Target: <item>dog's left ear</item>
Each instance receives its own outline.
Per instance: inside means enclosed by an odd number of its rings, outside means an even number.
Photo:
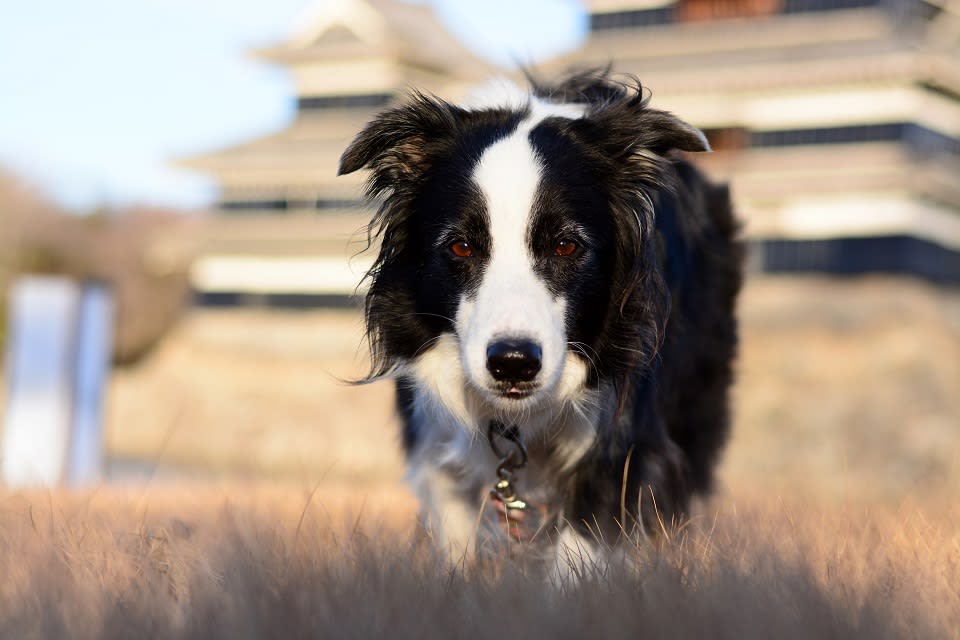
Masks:
[[[348,174],[368,166],[372,170],[371,183],[375,190],[379,187],[391,188],[422,176],[431,164],[430,147],[455,126],[454,107],[441,100],[421,94],[415,94],[407,103],[382,112],[360,132],[347,148],[341,157],[338,175]]]

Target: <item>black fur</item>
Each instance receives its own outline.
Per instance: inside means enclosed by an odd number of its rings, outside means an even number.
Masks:
[[[550,117],[536,125],[528,137],[545,170],[528,237],[537,272],[553,293],[563,293],[572,303],[567,325],[568,340],[581,344],[574,350],[591,364],[588,385],[614,387],[614,403],[592,449],[570,473],[556,479],[566,497],[565,514],[575,527],[596,528],[608,536],[639,522],[648,527],[684,514],[693,494],[710,491],[714,466],[729,433],[728,395],[737,340],[734,304],[740,286],[743,252],[727,189],[708,182],[678,151],[706,151],[703,134],[668,113],[652,109],[638,81],[616,82],[605,72],[587,72],[550,87],[534,83],[535,94],[546,99],[586,104],[586,116],[576,119]],[[466,110],[418,93],[406,104],[387,111],[365,129],[343,155],[341,173],[371,167],[368,195],[382,201],[369,229],[381,241],[366,300],[366,318],[373,359],[371,378],[389,373],[397,363],[422,353],[440,333],[453,331],[456,299],[481,281],[487,252],[483,204],[468,179],[485,147],[513,132],[528,112],[523,109]],[[412,381],[399,379],[397,404],[405,423],[404,445],[415,447],[418,433],[410,412],[415,391]],[[457,261],[443,249],[458,238],[469,238],[476,255]],[[577,238],[577,253],[560,261],[549,253],[560,238]]]
[[[664,334],[655,358],[632,369],[622,412],[613,429],[601,430],[599,441],[569,479],[571,521],[586,529],[599,526],[605,535],[615,535],[625,526],[641,523],[655,531],[661,521],[666,523],[685,514],[692,494],[706,494],[712,487],[713,471],[730,431],[728,391],[733,379],[732,365],[738,341],[734,307],[740,286],[744,248],[736,238],[738,231],[726,187],[711,185],[689,162],[678,160],[672,163],[673,178],[679,182],[672,190],[658,190],[652,197],[655,209],[654,266],[657,280],[663,280],[668,294],[665,306],[652,305],[641,312],[660,314]],[[627,505],[621,505],[619,491],[626,476]]]

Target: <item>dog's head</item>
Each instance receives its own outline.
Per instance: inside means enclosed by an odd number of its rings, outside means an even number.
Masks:
[[[392,371],[419,379],[427,389],[460,385],[473,414],[517,416],[549,403],[555,408],[605,381],[615,383],[654,353],[662,328],[664,304],[652,246],[653,194],[668,182],[670,150],[702,151],[708,147],[702,133],[668,113],[649,108],[639,83],[613,83],[604,73],[574,76],[555,88],[538,87],[523,100],[492,107],[463,108],[420,94],[381,114],[358,135],[341,158],[341,174],[369,167],[368,196],[381,202],[370,231],[380,242],[379,256],[369,274],[366,315],[376,377]]]

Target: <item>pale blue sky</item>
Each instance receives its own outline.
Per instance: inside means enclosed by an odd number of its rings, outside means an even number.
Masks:
[[[248,57],[250,48],[282,40],[314,0],[0,0],[0,165],[38,186],[64,206],[81,211],[95,206],[143,203],[189,207],[204,206],[215,196],[215,186],[207,177],[172,169],[167,159],[214,149],[283,128],[293,115],[292,86],[283,71]],[[535,60],[574,46],[583,35],[586,20],[577,0],[431,0],[441,18],[471,49],[507,67],[512,59]]]

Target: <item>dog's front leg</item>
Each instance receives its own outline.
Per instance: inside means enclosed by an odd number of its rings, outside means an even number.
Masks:
[[[422,504],[421,519],[424,531],[435,547],[455,565],[471,560],[476,554],[483,524],[480,520],[480,505],[477,500],[482,491],[475,483],[451,470],[426,463],[415,466],[411,465],[409,477],[410,484]]]
[[[567,525],[560,529],[554,540],[553,560],[549,568],[549,581],[556,588],[562,590],[576,587],[586,579],[603,577],[608,573],[610,565],[610,549],[602,547],[597,541],[576,531],[572,526]]]

